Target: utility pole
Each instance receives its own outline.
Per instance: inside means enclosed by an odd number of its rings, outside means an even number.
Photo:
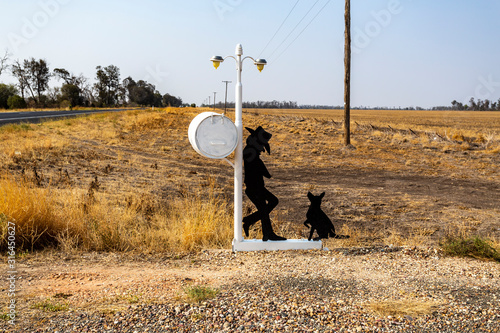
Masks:
[[[226,94],[224,98],[224,114],[226,114],[227,104],[227,84],[232,82],[230,81],[221,81],[224,82],[226,85]]]
[[[214,104],[213,109],[215,113],[216,99],[216,92],[214,92]]]
[[[227,105],[227,91],[228,83],[230,83],[233,81],[223,81],[225,80],[221,81],[226,84],[225,95],[224,113],[224,114],[226,113]]]
[[[351,19],[350,10],[350,0],[346,0],[345,3],[345,55],[344,62],[345,66],[344,89],[344,142],[345,146],[350,145],[350,79],[351,57],[351,34],[350,23]]]
[[[211,103],[210,104],[211,99],[211,96],[208,96],[208,107]]]

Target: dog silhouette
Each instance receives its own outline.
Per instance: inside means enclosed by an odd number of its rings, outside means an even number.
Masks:
[[[311,228],[308,240],[311,240],[315,229],[319,237],[314,238],[315,241],[322,239],[332,238],[343,239],[348,238],[351,236],[343,235],[339,235],[335,233],[335,229],[331,221],[326,214],[322,211],[321,206],[322,199],[326,193],[324,192],[317,196],[315,196],[311,193],[309,191],[307,195],[311,203],[309,208],[306,214],[306,220],[304,223],[305,226]]]

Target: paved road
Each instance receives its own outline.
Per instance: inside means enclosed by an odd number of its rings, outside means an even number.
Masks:
[[[55,118],[74,117],[82,115],[97,113],[111,112],[115,112],[124,111],[129,109],[122,108],[120,109],[110,109],[102,110],[104,109],[86,110],[60,111],[56,110],[40,111],[14,112],[0,112],[0,126],[5,124],[12,123],[24,123],[22,122],[36,123],[46,119]]]

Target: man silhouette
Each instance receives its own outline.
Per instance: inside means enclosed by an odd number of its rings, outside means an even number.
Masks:
[[[249,235],[249,228],[258,221],[261,220],[263,237],[263,241],[273,240],[275,241],[286,240],[286,238],[276,235],[273,231],[269,214],[279,203],[278,198],[265,188],[264,177],[272,178],[260,157],[261,152],[266,151],[270,154],[269,140],[273,136],[260,126],[255,130],[245,128],[250,132],[250,136],[246,139],[246,145],[243,151],[244,168],[245,172],[244,182],[246,186],[245,192],[248,197],[256,207],[257,211],[243,218],[243,229],[247,238]]]

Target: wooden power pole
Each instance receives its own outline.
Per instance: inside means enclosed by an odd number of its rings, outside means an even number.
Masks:
[[[233,81],[223,81],[221,82],[225,83],[226,87],[225,92],[225,99],[224,110],[224,114],[226,113],[227,107],[227,91],[228,83],[230,83]]]
[[[345,3],[345,55],[344,62],[345,66],[344,89],[344,142],[345,146],[350,145],[350,79],[351,55],[351,38],[350,19],[351,21],[350,12],[350,0],[346,0]]]

